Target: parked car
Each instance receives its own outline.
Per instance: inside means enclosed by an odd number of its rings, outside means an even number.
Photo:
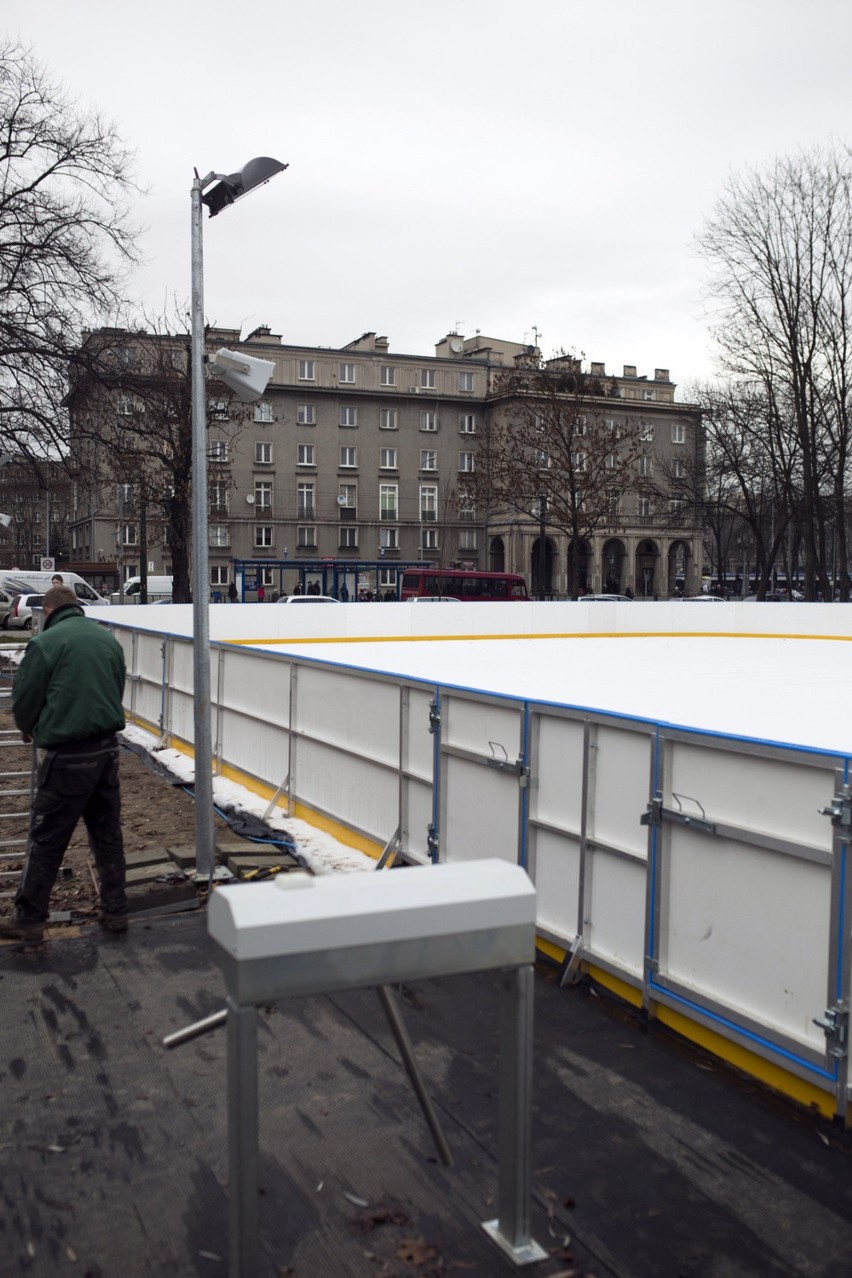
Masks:
[[[728,602],[725,598],[721,596],[709,594],[698,594],[700,595],[687,596],[683,597],[683,602],[704,602],[708,603],[723,602]]]
[[[613,602],[633,602],[630,596],[619,594],[600,593],[598,594],[588,594],[580,596],[578,601],[583,602],[596,602],[600,601]]]
[[[42,607],[44,594],[21,594],[14,597],[6,624],[9,629],[32,629],[34,608],[38,609]]]
[[[337,604],[341,602],[332,596],[318,595],[289,595],[280,597],[276,602],[282,604],[296,604],[329,603]]]
[[[4,629],[8,628],[11,611],[16,597],[13,593],[0,590],[0,626]]]
[[[454,596],[414,596],[404,602],[417,603],[448,602],[462,602]]]

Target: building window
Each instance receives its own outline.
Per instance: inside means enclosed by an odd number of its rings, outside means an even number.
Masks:
[[[420,387],[426,389],[435,389],[436,383],[436,377],[435,370],[431,368],[425,368],[420,370]]]
[[[433,471],[437,470],[437,451],[433,449],[420,449],[420,471]]]
[[[273,536],[273,525],[256,525],[254,531],[254,545],[256,549],[267,549],[272,547],[274,543]]]
[[[210,462],[220,464],[229,462],[229,450],[227,442],[219,440],[210,440],[208,443],[208,458]]]
[[[300,525],[297,528],[297,546],[299,549],[316,548],[316,526]]]
[[[315,447],[313,444],[299,443],[297,446],[297,466],[309,466],[313,467],[315,464]]]
[[[545,450],[536,450],[536,465],[539,470],[546,470],[551,468],[551,461],[550,454]]]
[[[226,547],[230,545],[230,530],[228,525],[218,524],[210,524],[208,527],[208,539],[210,547]]]
[[[358,529],[352,526],[339,527],[338,545],[340,549],[358,549]]]
[[[302,425],[308,425],[312,426],[316,424],[315,407],[313,404],[299,404],[297,407],[297,424]]]
[[[644,389],[642,397],[644,401],[652,401],[655,397],[655,393],[653,389]]]
[[[654,427],[652,423],[644,423],[640,423],[639,438],[641,442],[652,442],[654,438]]]
[[[671,429],[671,438],[673,444],[685,444],[685,427],[683,423],[673,423]]]
[[[639,462],[639,474],[643,477],[649,477],[653,475],[653,458],[647,454],[640,457]]]
[[[575,472],[584,472],[586,468],[586,454],[581,451],[576,451],[571,453],[571,464]]]
[[[397,419],[397,410],[393,409],[381,409],[379,424],[381,430],[395,430],[398,428]]]
[[[438,540],[438,532],[437,528],[423,528],[421,531],[421,553],[428,551],[435,551],[439,549]]]
[[[459,531],[459,549],[465,551],[477,551],[477,529],[463,529]]]
[[[137,529],[135,524],[128,524],[123,527],[121,533],[121,541],[123,545],[138,545],[138,536]]]
[[[339,412],[339,425],[342,427],[357,427],[357,407],[353,405],[341,405]]]
[[[617,458],[615,453],[610,453],[606,455],[605,464],[606,469],[613,470],[616,468]]]
[[[262,401],[255,404],[254,409],[254,423],[271,423],[273,420],[272,406],[270,402]]]
[[[354,384],[356,379],[354,363],[344,362],[339,363],[339,370],[338,379],[340,383]]]
[[[379,451],[379,463],[380,469],[388,469],[393,470],[397,469],[397,448],[381,448]]]
[[[357,489],[355,484],[345,483],[339,485],[338,505],[341,512],[341,518],[349,519],[354,517],[354,513],[357,505]]]
[[[471,413],[462,413],[459,417],[459,431],[463,434],[471,435],[476,433],[476,421],[475,414]]]
[[[396,386],[395,368],[392,366],[380,366],[380,384],[383,386]]]
[[[311,482],[299,482],[297,486],[297,509],[299,518],[312,517],[314,513],[315,484]]]
[[[420,431],[436,432],[437,428],[437,412],[429,410],[422,410],[420,413]]]
[[[268,481],[255,481],[254,488],[254,494],[256,509],[271,510],[272,506],[272,483]]]
[[[209,404],[209,416],[211,420],[218,421],[227,421],[229,416],[228,411],[228,405],[226,401],[221,399],[211,400]]]
[[[131,416],[134,410],[133,397],[127,394],[120,394],[118,398],[118,414],[122,416]]]
[[[652,512],[651,505],[651,499],[647,496],[640,496],[637,500],[637,513],[639,517],[646,518],[650,517]]]
[[[419,494],[419,517],[421,521],[435,522],[437,518],[438,506],[438,485],[420,485]]]
[[[587,432],[587,418],[583,415],[579,415],[576,420],[574,431],[574,434],[579,437],[585,436]]]
[[[460,472],[469,473],[473,473],[475,468],[475,454],[471,452],[459,452],[459,463],[458,468]]]
[[[223,513],[227,513],[229,500],[229,485],[226,481],[214,480],[209,484],[208,493],[208,498],[210,510]]]
[[[379,531],[379,545],[381,551],[390,550],[397,550],[399,547],[399,536],[397,528],[381,527]]]
[[[254,460],[256,465],[267,465],[272,463],[273,458],[272,445],[272,441],[256,441],[254,447]]]
[[[380,521],[396,521],[398,517],[398,484],[381,483],[379,490]]]
[[[459,390],[463,392],[474,391],[474,374],[470,371],[461,371],[459,374]]]
[[[210,565],[210,582],[211,586],[226,586],[229,581],[229,570],[227,565]]]
[[[316,380],[315,374],[316,366],[315,361],[311,359],[300,359],[298,362],[298,380],[305,381],[312,381]]]
[[[476,516],[476,509],[473,494],[460,488],[458,495],[458,514],[460,520],[469,521],[475,520]]]
[[[357,449],[353,446],[341,446],[339,450],[339,468],[355,468],[357,465]]]

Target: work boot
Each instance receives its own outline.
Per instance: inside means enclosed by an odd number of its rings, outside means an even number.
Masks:
[[[126,914],[119,914],[102,911],[99,916],[99,923],[102,928],[107,931],[115,934],[126,933],[128,929],[128,919]]]
[[[43,939],[45,926],[44,922],[26,921],[21,919],[17,916],[0,920],[0,939],[22,941],[26,943],[37,944]]]

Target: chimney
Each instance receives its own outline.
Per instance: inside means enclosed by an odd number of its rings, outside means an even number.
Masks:
[[[630,365],[623,365],[623,378],[636,378],[637,375],[636,366]]]
[[[656,368],[654,375],[654,380],[656,381],[669,382],[669,369]]]
[[[594,376],[603,377],[605,376],[605,362],[591,362],[590,367],[590,375]]]

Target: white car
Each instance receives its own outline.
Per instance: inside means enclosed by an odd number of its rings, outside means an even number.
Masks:
[[[415,603],[450,602],[462,602],[454,596],[414,596],[404,602]]]
[[[323,603],[330,603],[337,604],[342,602],[332,596],[318,595],[290,595],[279,598],[276,602],[280,604],[300,604]]]
[[[614,594],[604,593],[602,594],[593,594],[580,596],[578,601],[583,602],[633,602],[630,596],[619,594]]]
[[[44,594],[21,594],[14,597],[6,624],[9,629],[32,629],[33,621],[33,609],[42,609]]]

